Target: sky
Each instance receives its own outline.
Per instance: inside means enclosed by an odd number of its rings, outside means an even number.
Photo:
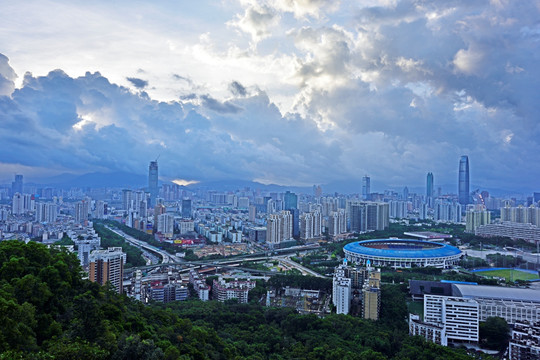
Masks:
[[[435,185],[456,183],[460,155],[469,155],[472,183],[480,187],[539,192],[540,155],[540,1],[512,1],[320,0],[126,1],[29,0],[0,2],[0,183],[11,181],[16,172],[31,180],[59,174],[120,171],[145,174],[150,161],[159,157],[160,177],[164,180],[181,179],[191,181],[239,179],[298,186],[339,182],[358,182],[366,173],[376,183],[394,186],[424,186],[427,172],[434,172]]]

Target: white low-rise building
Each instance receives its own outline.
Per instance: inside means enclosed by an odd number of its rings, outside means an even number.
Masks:
[[[214,280],[213,285],[213,290],[212,290],[214,299],[223,302],[227,300],[233,299],[237,299],[238,303],[248,303],[248,295],[249,291],[255,287],[255,281],[240,281],[236,280],[228,282],[221,278],[218,280]]]
[[[409,335],[417,335],[422,337],[429,341],[440,345],[447,346],[448,340],[444,326],[436,324],[431,324],[420,321],[420,316],[415,314],[409,314]]]

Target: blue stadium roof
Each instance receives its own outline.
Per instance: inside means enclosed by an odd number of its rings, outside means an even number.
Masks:
[[[447,245],[440,243],[429,242],[420,240],[400,239],[374,239],[350,243],[344,246],[344,250],[359,254],[366,256],[394,257],[397,258],[428,258],[452,256],[461,254],[461,250],[453,246]],[[421,246],[421,245],[436,246],[425,249],[379,249],[367,247],[362,245],[369,243],[376,243],[379,242],[391,242],[405,245],[405,244]]]

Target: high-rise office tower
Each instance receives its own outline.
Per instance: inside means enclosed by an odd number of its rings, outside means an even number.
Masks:
[[[16,194],[14,193],[18,193],[22,194],[23,192],[23,175],[15,175],[15,179],[12,183],[12,195]]]
[[[458,188],[458,195],[460,204],[465,205],[470,203],[469,176],[469,163],[468,156],[464,155],[466,156],[461,156],[459,164]]]
[[[296,194],[289,191],[285,191],[287,192],[284,195],[284,210],[288,210],[297,209],[298,207],[298,198]]]
[[[183,199],[182,202],[182,217],[188,219],[186,218],[191,218],[192,208],[192,201],[189,199]]]
[[[434,180],[433,173],[429,172],[427,175],[426,190],[426,198],[430,198],[433,197],[434,193]]]
[[[370,194],[370,177],[366,175],[362,178],[362,199],[367,200],[369,200]]]
[[[151,161],[149,167],[148,185],[148,189],[150,194],[150,206],[155,206],[156,204],[156,200],[158,196],[159,192],[158,187],[158,165],[157,160],[155,161]]]

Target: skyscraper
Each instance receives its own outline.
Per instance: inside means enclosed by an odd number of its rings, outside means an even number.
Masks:
[[[22,194],[23,192],[23,175],[15,175],[15,179],[12,183],[12,195],[16,194],[14,193],[18,193]]]
[[[89,211],[89,207],[90,205],[88,201],[84,200],[80,201],[75,204],[75,222],[78,223],[85,223],[88,219]]]
[[[370,177],[366,175],[362,178],[362,199],[365,200],[369,200],[370,194]]]
[[[155,206],[156,204],[156,200],[158,196],[159,192],[158,191],[158,165],[157,160],[155,161],[151,161],[149,166],[148,187],[150,195],[150,206]]]
[[[191,218],[192,206],[192,201],[189,199],[183,199],[182,202],[182,217],[188,219],[186,218]]]
[[[409,190],[407,186],[405,186],[403,190],[403,200],[407,201],[409,196]]]
[[[426,198],[430,198],[433,197],[434,193],[434,180],[433,173],[429,172],[427,175],[426,195]]]
[[[123,263],[123,259],[124,255],[121,247],[110,247],[106,250],[95,250],[90,254],[89,261],[89,280],[104,285],[108,282],[112,284],[118,293],[122,293]]]
[[[461,156],[459,164],[458,189],[458,196],[460,204],[465,205],[470,203],[469,176],[469,165],[468,156],[464,155],[465,156]]]
[[[285,191],[287,192],[284,195],[284,210],[298,209],[298,198],[296,194],[289,191]]]

